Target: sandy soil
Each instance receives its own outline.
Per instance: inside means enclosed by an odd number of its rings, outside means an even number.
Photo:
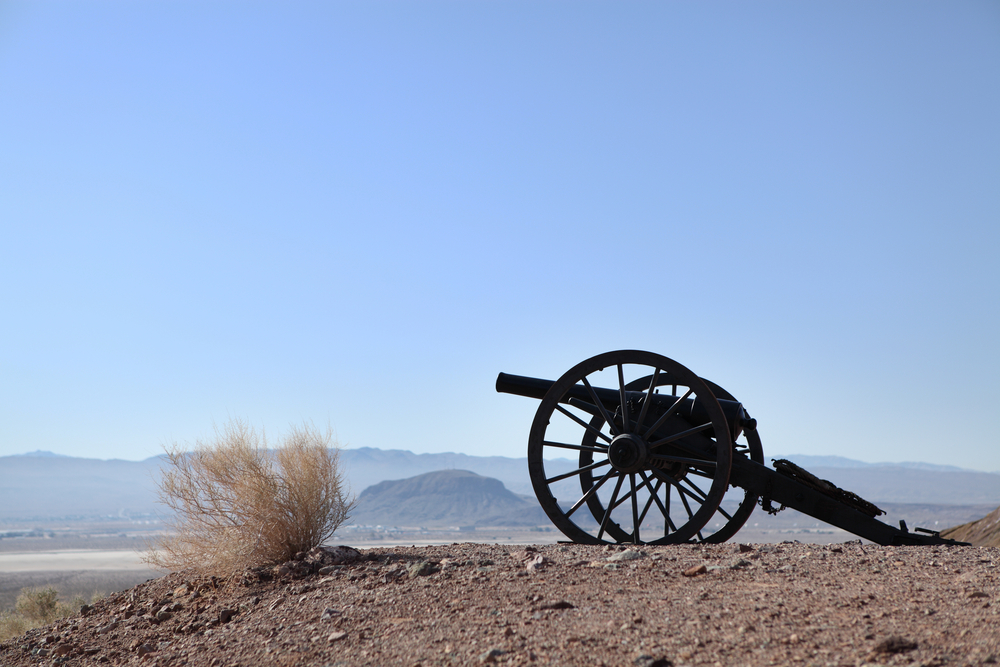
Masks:
[[[82,614],[0,645],[0,664],[11,667],[26,665],[206,665],[210,667],[265,665],[588,665],[860,665],[870,663],[928,665],[984,665],[1000,661],[1000,549],[988,547],[886,547],[854,544],[689,545],[633,548],[568,545],[521,546],[472,544],[364,549],[353,561],[335,565],[321,553],[276,569],[249,572],[229,582],[178,572],[109,597]]]

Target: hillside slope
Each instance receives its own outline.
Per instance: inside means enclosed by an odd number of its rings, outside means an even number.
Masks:
[[[983,546],[1000,547],[1000,506],[982,519],[953,527],[941,532],[943,537],[971,543],[974,546]]]
[[[276,568],[251,571],[228,582],[187,573],[174,573],[101,600],[84,612],[0,644],[0,666],[19,667],[60,664],[90,667],[135,665],[312,667],[320,665],[453,667],[457,665],[593,665],[652,667],[675,665],[974,665],[993,664],[1000,656],[998,612],[1000,548],[884,547],[851,543],[839,545],[686,545],[635,548],[576,545],[517,546],[458,544],[430,547],[396,547],[365,550],[346,563],[316,568],[311,555]]]

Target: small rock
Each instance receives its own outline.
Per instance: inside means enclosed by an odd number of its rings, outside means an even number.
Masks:
[[[141,644],[135,649],[138,656],[140,657],[144,657],[156,651],[156,648],[149,644]]]
[[[172,614],[164,609],[162,609],[156,613],[155,617],[158,622],[163,622],[168,620],[172,618]]]
[[[505,653],[505,650],[493,648],[483,653],[479,656],[479,662],[484,664],[496,662],[497,658]]]
[[[642,558],[645,554],[641,551],[634,549],[628,549],[624,551],[621,551],[607,558],[607,561],[611,562],[615,562],[636,560]]]
[[[106,625],[102,626],[97,629],[97,634],[102,635],[106,634],[112,631],[117,628],[120,624],[117,619],[112,619],[112,621]]]
[[[411,578],[415,578],[419,576],[427,576],[436,573],[439,569],[432,563],[426,560],[415,563],[408,568],[408,576]]]
[[[553,562],[539,553],[526,562],[526,569],[530,574],[544,569]]]
[[[657,658],[647,655],[639,655],[632,663],[637,667],[672,667],[673,663],[669,660],[665,658]]]
[[[741,543],[738,545],[740,553],[747,553],[752,551],[755,549],[749,544],[745,544]]]
[[[235,610],[226,608],[219,611],[219,622],[224,624],[229,622],[235,614]]]
[[[978,590],[969,593],[968,597],[971,599],[976,598],[986,598],[990,596],[983,591]]]
[[[690,577],[698,576],[699,575],[704,574],[709,570],[705,564],[700,564],[702,565],[693,566],[689,568],[682,573],[683,576]]]
[[[305,555],[304,561],[322,566],[337,565],[352,563],[361,559],[361,554],[358,550],[348,546],[341,545],[339,546],[318,546],[313,548]]]
[[[873,649],[873,653],[878,653],[893,654],[911,651],[917,649],[918,645],[914,642],[900,636],[891,636],[886,639],[878,643]]]
[[[326,608],[322,613],[321,620],[325,621],[330,620],[337,616],[341,615],[341,612],[335,609],[331,608]]]
[[[172,601],[170,595],[158,601],[153,603],[149,608],[151,616],[153,615],[159,610],[170,605]]]
[[[543,605],[538,608],[541,610],[551,610],[572,609],[576,607],[573,604],[565,600],[561,600],[556,602]]]
[[[52,653],[57,656],[64,656],[69,654],[75,650],[75,646],[71,643],[64,643],[57,646],[53,649]]]
[[[732,563],[729,567],[734,570],[743,568],[751,566],[752,564],[751,562],[744,559],[738,559]]]
[[[345,632],[340,631],[331,633],[328,637],[328,642],[334,642],[339,641],[345,639],[349,635]]]

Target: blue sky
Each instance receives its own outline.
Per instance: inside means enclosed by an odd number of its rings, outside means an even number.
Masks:
[[[649,349],[676,359],[735,394],[759,420],[766,454],[838,455],[869,461],[921,461],[1000,471],[1000,351],[1000,5],[994,2],[549,3],[3,2],[0,19],[0,456],[40,449],[77,456],[138,459],[211,435],[213,427],[239,416],[275,434],[304,421],[334,428],[342,445],[522,456],[536,402],[493,392],[498,371],[554,378],[584,358],[615,348]]]

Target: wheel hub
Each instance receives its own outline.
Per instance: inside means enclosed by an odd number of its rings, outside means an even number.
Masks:
[[[629,473],[639,472],[647,467],[648,449],[643,439],[633,434],[626,433],[616,436],[612,441],[608,450],[608,457],[613,467],[620,472]]]

